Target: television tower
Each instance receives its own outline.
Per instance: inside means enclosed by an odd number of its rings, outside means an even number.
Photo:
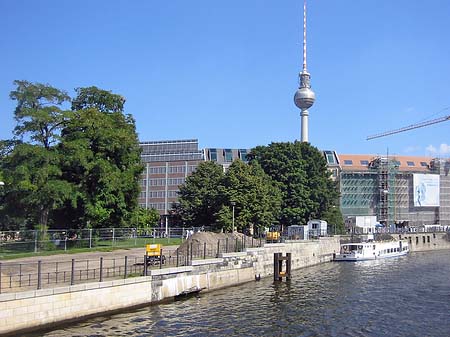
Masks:
[[[306,0],[304,0],[303,13],[303,66],[302,71],[299,75],[299,88],[296,92],[294,98],[295,105],[301,110],[301,142],[308,142],[308,118],[309,114],[308,110],[313,104],[315,100],[315,93],[311,90],[310,79],[310,75],[307,70],[306,35]]]

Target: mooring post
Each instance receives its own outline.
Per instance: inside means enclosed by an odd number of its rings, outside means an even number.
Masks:
[[[274,281],[279,281],[279,275],[280,271],[279,258],[281,254],[282,253],[274,253]]]
[[[291,279],[291,261],[292,255],[291,253],[287,253],[286,256],[287,256],[286,265],[286,279],[289,280]]]

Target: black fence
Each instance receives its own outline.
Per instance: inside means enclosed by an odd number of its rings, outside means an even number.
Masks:
[[[263,245],[263,239],[255,239],[242,236],[231,239],[225,239],[212,243],[201,243],[189,240],[176,249],[166,249],[162,247],[159,258],[150,260],[144,256],[126,256],[118,258],[103,256],[96,259],[73,259],[62,261],[51,261],[39,260],[35,262],[0,262],[0,293],[7,293],[74,285],[91,282],[95,282],[148,275],[149,270],[192,265],[193,260],[212,258],[217,257],[222,253],[239,252],[251,247],[259,247]]]

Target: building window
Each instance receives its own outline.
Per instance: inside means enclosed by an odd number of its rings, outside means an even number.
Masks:
[[[150,167],[149,172],[151,174],[165,174],[166,172],[166,167],[164,166],[160,166],[156,167]]]
[[[224,153],[225,162],[232,162],[233,160],[232,150],[230,149],[226,149],[225,148]]]
[[[336,164],[335,158],[333,152],[331,151],[324,151],[325,155],[326,155],[326,159],[328,164]]]
[[[415,166],[415,163],[411,161],[407,161],[407,166]]]
[[[425,162],[420,162],[420,164],[422,167],[426,167],[429,165]]]
[[[362,160],[360,161],[361,165],[365,165],[366,167],[369,163],[369,161],[367,160]]]
[[[353,165],[353,161],[351,160],[344,160],[344,165]]]
[[[244,149],[240,149],[239,152],[239,156],[242,161],[247,161],[247,150]]]
[[[210,149],[209,152],[209,157],[211,158],[208,158],[212,161],[217,161],[217,149]]]

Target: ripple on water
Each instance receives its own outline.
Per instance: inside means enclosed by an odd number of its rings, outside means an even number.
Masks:
[[[360,263],[332,263],[295,271],[291,282],[273,283],[271,278],[239,286],[202,294],[198,297],[161,305],[153,306],[102,318],[96,318],[55,330],[31,335],[36,336],[66,336],[70,337],[83,336],[101,337],[126,336],[312,336],[360,337],[375,336],[421,336],[450,337],[450,283],[450,252],[442,251],[423,254],[412,254],[403,258],[372,261]]]

